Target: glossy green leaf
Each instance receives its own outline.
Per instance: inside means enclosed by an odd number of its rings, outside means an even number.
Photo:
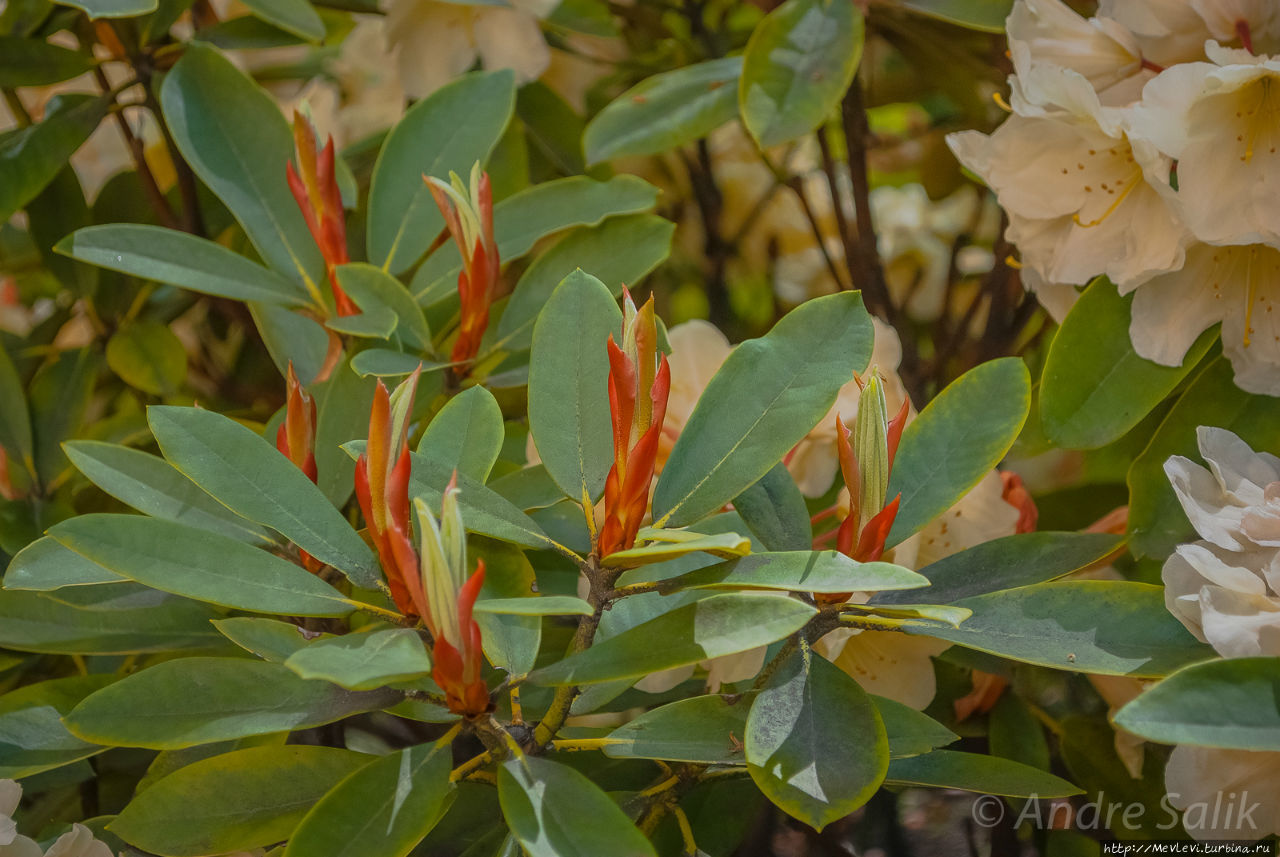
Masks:
[[[450,745],[423,744],[396,751],[359,769],[340,782],[313,807],[292,835],[282,857],[405,857],[441,819],[453,801],[454,787],[449,778],[451,763]]]
[[[901,0],[902,6],[918,13],[970,29],[990,33],[1003,33],[1005,29],[1005,22],[1013,6],[1013,0]]]
[[[284,615],[337,617],[349,615],[357,606],[324,581],[294,563],[219,534],[162,519],[131,515],[93,513],[71,518],[48,530],[50,536],[68,548],[122,576],[159,590],[233,608]]]
[[[30,471],[34,471],[34,446],[32,432],[31,417],[21,380],[5,347],[0,343],[0,446],[7,450],[10,459],[21,464]]]
[[[48,591],[70,586],[120,582],[127,579],[73,552],[45,535],[29,543],[13,557],[4,575],[3,581],[5,589]]]
[[[46,107],[43,120],[25,127],[0,133],[0,222],[5,222],[39,194],[68,162],[69,158],[86,140],[106,114],[107,100],[83,94],[64,94],[53,97]]]
[[[857,5],[836,0],[786,0],[756,26],[746,47],[738,90],[739,105],[745,125],[762,149],[794,140],[816,129],[834,112],[854,78],[863,50],[864,24]]]
[[[608,219],[597,226],[581,228],[567,235],[533,262],[517,282],[498,326],[495,348],[516,351],[530,347],[535,320],[559,284],[577,269],[587,271],[606,285],[613,294],[620,294],[622,285],[633,286],[668,256],[674,224],[655,215],[633,214]]]
[[[804,497],[784,464],[777,463],[759,480],[734,498],[733,506],[757,540],[769,551],[801,551],[810,549],[813,541],[812,525]]]
[[[562,615],[591,615],[594,611],[589,603],[577,597],[551,595],[547,596],[500,598],[482,599],[475,604],[474,611],[478,614],[493,614],[535,616]]]
[[[69,733],[61,722],[61,717],[70,711],[80,700],[114,681],[115,675],[90,675],[60,678],[37,682],[7,691],[0,701],[0,778],[19,779],[66,765],[102,752],[106,748],[83,741]]]
[[[340,446],[355,438],[363,437],[368,434],[369,415],[376,385],[371,379],[361,378],[344,363],[335,368],[328,381],[310,388],[317,406],[315,448],[317,471],[317,484],[328,499],[339,508],[344,506],[354,490],[354,463]]]
[[[1056,333],[1047,355],[1039,392],[1040,422],[1047,437],[1061,448],[1090,449],[1099,447],[1121,438],[1155,407],[1191,372],[1218,336],[1209,330],[1190,347],[1180,367],[1161,366],[1137,355],[1129,335],[1132,295],[1121,296],[1107,278],[1098,278],[1081,295]]]
[[[409,349],[428,351],[432,348],[431,334],[422,312],[405,286],[398,280],[378,267],[363,263],[356,263],[337,267],[337,277],[342,287],[367,314],[374,307],[386,308],[397,320],[394,329],[398,339]]]
[[[1048,581],[1082,569],[1102,560],[1123,545],[1124,538],[1106,533],[1045,532],[1017,534],[982,543],[926,566],[919,573],[929,580],[928,588],[909,592],[881,593],[872,599],[872,604],[918,603],[945,604],[969,597]]]
[[[1212,656],[1212,650],[1198,641],[1165,609],[1162,587],[1127,581],[1063,581],[1038,584],[965,599],[954,604],[974,611],[958,628],[943,623],[903,620],[902,631],[927,635],[1010,659],[1076,672],[1143,677],[1160,677],[1180,667]]]
[[[81,433],[101,365],[101,360],[91,347],[60,352],[53,362],[45,365],[35,374],[28,391],[35,444],[36,469],[41,480],[47,485],[55,484],[70,470],[70,463],[61,447],[62,442]]]
[[[122,328],[112,335],[106,346],[106,359],[110,368],[124,381],[142,392],[157,396],[173,394],[180,388],[187,375],[187,357],[185,347],[167,325],[148,319],[140,319]]]
[[[544,758],[527,756],[506,762],[498,771],[498,789],[504,820],[529,857],[647,857],[655,857],[654,847],[614,802],[584,775],[567,766]]]
[[[44,86],[73,78],[91,70],[93,66],[90,58],[81,53],[37,39],[5,35],[0,37],[0,87],[9,88],[32,86]]]
[[[263,617],[248,617],[239,616],[212,621],[220,633],[240,647],[257,655],[265,660],[275,663],[284,663],[291,655],[307,646],[313,637],[328,638],[334,635],[311,633],[289,622]]]
[[[579,269],[568,275],[554,290],[534,325],[529,372],[529,427],[544,467],[567,496],[589,509],[602,494],[613,460],[613,439],[608,390],[609,364],[607,345],[611,334],[616,341],[621,341],[622,313],[609,289],[601,281]]]
[[[738,115],[737,84],[743,65],[742,56],[735,56],[701,62],[649,77],[611,102],[589,122],[582,139],[588,163],[593,164],[620,156],[651,155],[675,149],[706,136]]]
[[[543,548],[553,547],[553,543],[534,521],[506,500],[482,484],[460,473],[457,477],[457,485],[460,490],[458,500],[464,522],[468,531],[526,547]],[[415,453],[412,457],[413,462],[410,489],[410,497],[423,497],[437,514],[444,489],[453,477],[453,469]]]
[[[328,747],[290,745],[247,748],[227,753],[182,767],[135,797],[108,826],[108,830],[138,848],[166,857],[193,857],[259,848],[287,839],[316,802],[341,781],[372,761],[370,756]]]
[[[746,764],[742,743],[754,694],[734,695],[713,694],[675,701],[644,713],[611,732],[602,749],[605,755],[615,758],[644,758],[687,762],[696,764],[741,765]]]
[[[481,631],[482,643],[485,655],[494,666],[514,675],[525,675],[532,669],[537,659],[542,637],[542,621],[539,614],[513,611],[492,612],[476,609],[474,617]],[[537,589],[537,577],[529,558],[518,547],[493,540],[473,537],[468,540],[469,555],[476,561],[482,558],[486,566],[485,582],[476,606],[489,602],[506,603],[541,600],[531,596]]]
[[[426,361],[412,355],[381,348],[371,348],[355,355],[351,361],[351,368],[358,376],[396,377],[408,375],[421,366],[423,374],[442,371],[451,364]]]
[[[905,568],[884,562],[859,563],[835,551],[805,551],[772,553],[763,552],[702,568],[664,580],[659,588],[664,592],[693,588],[728,589],[766,589],[828,594],[893,589],[917,589],[928,584],[924,577]],[[639,582],[629,578],[628,583]]]
[[[0,590],[0,647],[20,651],[65,654],[126,654],[167,651],[215,646],[222,641],[209,622],[220,614],[205,605],[156,593],[158,597],[150,603],[124,609],[98,610],[72,605],[37,592]]]
[[[424,640],[410,628],[395,628],[362,633],[355,633],[318,640],[300,649],[285,661],[285,665],[304,679],[321,679],[351,690],[368,690],[399,682],[412,680],[430,674],[431,664]]]
[[[314,483],[297,467],[258,434],[229,418],[205,409],[155,406],[148,409],[148,421],[164,455],[177,469],[227,507],[250,520],[272,527],[311,555],[341,571],[360,587],[372,588],[380,578],[373,553]]]
[[[1053,798],[1079,794],[1083,791],[1068,782],[1031,766],[994,756],[946,750],[936,750],[922,755],[890,761],[886,784],[900,786],[922,786],[962,790],[983,794],[1016,797]]]
[[[610,554],[601,560],[604,565],[615,568],[629,568],[665,562],[694,553],[704,553],[724,559],[747,556],[751,550],[751,543],[748,538],[732,532],[710,535],[706,535],[678,530],[647,530],[642,528],[636,542],[649,542],[640,546]],[[671,533],[684,533],[688,538],[668,539],[659,536]]]
[[[367,242],[369,261],[393,274],[400,274],[420,259],[445,223],[423,179],[424,174],[447,180],[451,171],[466,177],[477,160],[483,164],[501,136],[514,109],[514,77],[509,70],[466,75],[435,91],[412,107],[388,134],[374,168],[368,203]]]
[[[275,100],[214,49],[192,42],[166,77],[159,93],[164,115],[180,151],[196,173],[236,217],[266,265],[293,281],[305,284],[312,294],[320,294],[316,283],[323,268],[321,255],[287,186],[285,167],[294,154],[293,135]]]
[[[710,515],[762,478],[830,409],[840,388],[869,361],[874,331],[858,292],[846,292],[807,301],[786,315],[766,336],[742,343],[733,350],[703,392],[671,452],[653,494],[653,516],[658,526],[684,526]]]
[[[735,593],[711,596],[675,609],[599,642],[588,649],[532,673],[529,679],[540,684],[559,685],[588,684],[640,676],[721,656],[742,652],[779,640],[800,629],[817,612],[814,608],[796,599],[780,595]]]
[[[474,386],[453,397],[432,419],[418,444],[417,453],[446,467],[455,468],[462,474],[482,484],[486,481],[501,451],[506,434],[501,409],[492,393],[482,386]]]
[[[323,725],[357,713],[376,710],[397,702],[403,695],[391,690],[351,692],[326,682],[304,680],[282,665],[239,658],[194,657],[165,661],[128,676],[83,700],[64,720],[71,732],[85,740],[103,744],[160,749],[173,749],[217,741]]]
[[[91,19],[106,18],[128,18],[141,16],[156,11],[158,4],[157,0],[54,0],[60,4],[83,10]]]
[[[1234,371],[1226,358],[1218,358],[1198,374],[1161,423],[1146,449],[1134,460],[1127,477],[1130,494],[1129,528],[1131,549],[1137,554],[1162,559],[1170,554],[1178,543],[1192,540],[1196,537],[1163,469],[1168,457],[1177,454],[1200,460],[1196,437],[1197,426],[1210,425],[1225,428],[1237,434],[1254,449],[1274,449],[1280,446],[1280,398],[1247,394],[1234,385]]]
[[[320,41],[325,35],[325,25],[308,0],[245,0],[245,5],[255,16],[280,29],[312,42]]]
[[[902,703],[879,696],[871,695],[886,730],[890,759],[919,755],[959,740],[958,736],[929,716]]]
[[[904,430],[892,471],[887,496],[891,498],[901,493],[899,510],[887,541],[890,546],[900,543],[946,511],[984,477],[1005,456],[1024,425],[1030,408],[1030,376],[1019,358],[1002,358],[977,365],[945,388]]]
[[[178,231],[149,225],[120,223],[85,227],[66,237],[54,247],[57,252],[89,264],[215,296],[300,307],[308,301],[305,292],[284,277],[214,242]]]
[[[750,776],[763,793],[785,812],[819,830],[861,807],[878,789],[890,764],[887,732],[871,698],[854,679],[806,647],[792,653],[776,669],[751,706],[743,743]]]
[[[1145,691],[1115,715],[1116,723],[1128,731],[1153,741],[1169,744],[1204,746],[1253,751],[1280,751],[1280,660],[1271,656],[1217,660],[1191,666],[1177,672]]]

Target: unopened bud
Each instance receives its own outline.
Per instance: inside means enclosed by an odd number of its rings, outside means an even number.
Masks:
[[[870,379],[862,389],[853,434],[853,453],[858,465],[860,479],[858,505],[861,517],[859,528],[885,506],[891,464],[888,440],[888,417],[883,385],[876,369],[872,367]]]

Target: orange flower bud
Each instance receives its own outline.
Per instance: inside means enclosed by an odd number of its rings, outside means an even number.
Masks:
[[[285,419],[277,430],[277,449],[302,470],[313,483],[317,481],[317,470],[314,449],[316,426],[316,406],[312,397],[305,392],[296,375],[291,360],[287,372],[288,393]],[[304,566],[313,573],[318,572],[325,565],[304,551],[299,551]]]
[[[318,150],[315,132],[307,118],[296,112],[293,125],[298,169],[290,162],[285,166],[288,184],[311,233],[326,263],[326,270],[339,317],[356,315],[361,312],[339,285],[336,276],[336,267],[349,262],[346,240],[344,212],[336,178],[334,142],[330,136],[323,150]]]
[[[445,220],[447,229],[457,246],[464,264],[458,282],[460,313],[459,333],[451,352],[451,362],[468,365],[476,356],[488,325],[490,309],[498,287],[500,272],[500,261],[494,232],[492,192],[488,174],[481,171],[478,163],[473,166],[468,188],[455,173],[449,183],[430,177],[424,177],[430,191]]]

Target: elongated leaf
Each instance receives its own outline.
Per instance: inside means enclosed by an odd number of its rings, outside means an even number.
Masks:
[[[126,654],[168,651],[216,646],[221,639],[208,622],[220,614],[210,608],[192,601],[161,596],[153,603],[127,609],[97,610],[73,605],[36,592],[0,590],[0,647],[21,651],[68,654]]]
[[[578,269],[565,278],[553,293],[535,322],[529,372],[529,410],[530,430],[545,468],[567,496],[589,509],[601,495],[614,458],[608,387],[609,365],[607,346],[610,335],[621,342],[622,314],[608,288],[594,277]]]
[[[1078,533],[1045,531],[1013,535],[983,543],[926,566],[920,573],[929,580],[928,588],[911,592],[889,592],[876,595],[872,600],[873,604],[921,603],[946,604],[969,597],[1048,581],[1082,569],[1102,560],[1123,545],[1124,538],[1104,533]]]
[[[1158,404],[1191,372],[1218,336],[1209,330],[1190,347],[1180,367],[1162,366],[1142,358],[1134,350],[1129,333],[1132,295],[1121,296],[1107,278],[1098,278],[1084,291],[1061,325],[1049,349],[1039,391],[1040,422],[1049,440],[1064,448],[1096,448],[1116,440],[1129,431]]]
[[[246,748],[184,766],[139,794],[108,826],[108,830],[138,848],[167,857],[188,857],[254,849],[287,839],[316,802],[341,781],[371,761],[368,755],[327,747],[290,745]]]
[[[1129,581],[1063,581],[1038,584],[964,599],[954,605],[972,610],[974,614],[957,628],[943,623],[904,622],[902,630],[915,634],[923,634],[1016,660],[1077,672],[1157,678],[1185,665],[1212,657],[1212,650],[1195,640],[1164,606],[1162,588]]]
[[[902,703],[872,694],[872,699],[885,726],[891,759],[919,755],[959,740],[958,736],[929,716]]]
[[[214,242],[178,231],[150,225],[121,223],[85,227],[68,236],[54,247],[57,252],[83,262],[116,271],[220,297],[300,307],[308,301],[305,291],[287,279]]]
[[[1028,415],[1030,403],[1030,381],[1028,371],[1019,358],[1001,358],[978,365],[952,383],[904,430],[892,471],[887,496],[901,495],[899,510],[886,543],[897,545],[951,507],[1001,460],[1015,441]]]
[[[316,635],[288,622],[264,617],[237,617],[215,620],[213,624],[219,632],[240,647],[274,663],[284,663],[291,655],[307,646]],[[334,635],[320,634],[317,639],[329,639]]]
[[[106,347],[107,364],[121,379],[134,388],[154,396],[170,395],[178,391],[187,375],[187,357],[185,347],[167,325],[148,319],[139,319],[124,326],[111,336]]]
[[[408,375],[421,366],[423,374],[442,371],[451,364],[426,361],[412,355],[381,348],[370,348],[354,356],[351,361],[351,368],[359,376],[395,377]]]
[[[219,534],[160,519],[121,514],[88,514],[69,519],[50,529],[49,536],[84,557],[120,575],[160,590],[232,608],[294,616],[346,616],[357,606],[324,581],[299,566]]]
[[[34,448],[30,414],[22,383],[5,347],[0,343],[0,446],[6,449],[10,458],[23,466],[30,472],[34,473]]]
[[[763,338],[747,341],[734,349],[703,392],[669,457],[653,494],[653,516],[658,526],[684,526],[714,512],[764,476],[829,410],[840,387],[870,360],[873,330],[858,293],[847,292],[808,301],[791,311]]]
[[[481,631],[484,654],[493,665],[514,675],[524,676],[533,668],[541,643],[542,625],[541,614],[513,611],[489,612],[476,609],[475,619]],[[537,578],[530,560],[519,548],[509,544],[473,536],[468,539],[469,555],[485,561],[486,577],[477,606],[488,601],[503,603],[539,600],[530,596],[537,588]]]
[[[549,596],[497,598],[484,599],[477,602],[474,608],[476,613],[534,616],[557,615],[591,615],[594,611],[589,603],[576,596]]]
[[[535,320],[558,285],[577,268],[589,272],[606,285],[614,295],[620,294],[623,283],[633,286],[668,256],[674,224],[654,215],[634,214],[610,218],[597,226],[578,229],[566,236],[532,263],[517,283],[498,326],[498,335],[493,347],[516,351],[530,347]]]
[[[285,170],[294,148],[291,130],[273,99],[212,48],[192,42],[164,80],[160,95],[163,113],[179,149],[201,180],[218,196],[240,223],[263,260],[274,270],[307,287],[309,294],[318,295],[317,279],[323,268],[320,253],[288,188]]]
[[[744,765],[746,761],[741,742],[746,733],[747,720],[754,693],[739,696],[709,695],[676,701],[647,712],[611,732],[603,749],[605,755],[615,758],[647,758],[703,764]]]
[[[1005,29],[1005,22],[1013,6],[1013,0],[901,0],[901,5],[916,12],[970,29],[990,33],[1002,33]]]
[[[254,15],[280,29],[312,42],[320,41],[325,35],[324,23],[311,5],[307,0],[246,0],[245,4]]]
[[[73,552],[45,535],[31,542],[15,555],[4,575],[3,581],[5,589],[48,591],[70,586],[120,582],[127,579]]]
[[[450,747],[425,744],[399,750],[359,769],[341,781],[311,809],[290,838],[283,857],[405,857],[444,816],[454,797],[454,787],[449,778],[451,763]]]
[[[730,589],[765,589],[830,594],[858,591],[876,591],[888,589],[917,589],[928,584],[921,575],[899,566],[881,562],[859,563],[835,551],[795,551],[774,553],[760,553],[703,568],[664,580],[661,587],[662,592],[691,588]]]
[[[262,340],[282,377],[286,375],[289,363],[293,363],[297,374],[303,384],[313,383],[329,360],[330,333],[323,324],[308,316],[277,305],[255,301],[247,304]]]
[[[158,0],[54,0],[61,4],[83,10],[91,19],[106,18],[125,18],[141,16],[156,11],[158,4]]]
[[[734,498],[733,505],[755,537],[768,551],[801,551],[810,549],[813,541],[811,520],[804,497],[783,463],[778,463],[758,481]]]
[[[1280,660],[1273,657],[1254,657],[1212,661],[1187,667],[1147,690],[1123,708],[1116,716],[1116,723],[1134,734],[1167,744],[1184,744],[1254,751],[1280,751]]]
[[[533,520],[492,490],[462,474],[458,474],[457,485],[460,490],[458,501],[468,531],[526,547],[545,548],[552,547],[553,543]],[[409,494],[414,497],[423,497],[437,514],[444,490],[453,476],[453,469],[414,453]]]
[[[80,700],[114,681],[115,677],[107,674],[61,678],[38,682],[8,691],[0,701],[0,777],[18,779],[63,766],[102,752],[107,748],[80,740],[67,731],[61,720]]]
[[[674,149],[706,136],[738,115],[737,84],[743,65],[743,57],[737,56],[706,61],[649,77],[614,100],[590,121],[582,138],[588,165],[626,155],[650,155]]]
[[[369,264],[360,263],[340,266],[336,271],[340,285],[367,314],[373,306],[382,307],[391,312],[396,318],[395,333],[402,343],[410,349],[430,351],[432,347],[430,331],[421,311],[408,290],[400,281],[381,269]]]
[[[678,608],[599,642],[586,650],[532,673],[530,678],[534,683],[556,685],[588,684],[640,676],[721,656],[745,651],[782,639],[800,628],[817,612],[807,604],[786,596],[758,594],[727,594],[712,596]]]
[[[475,386],[453,397],[430,422],[417,448],[417,453],[449,468],[456,468],[458,472],[482,484],[486,481],[500,453],[506,435],[501,409],[493,395],[482,386]]]
[[[674,540],[661,539],[651,540],[653,534],[685,531],[642,530],[638,540],[650,542],[627,550],[612,553],[600,561],[609,567],[620,568],[630,568],[644,565],[662,563],[694,553],[704,553],[725,559],[747,556],[751,550],[751,544],[748,538],[732,532],[710,535],[687,533],[689,538]]]
[[[108,745],[173,749],[246,736],[318,726],[357,713],[379,709],[397,702],[403,694],[389,690],[362,692],[347,691],[326,682],[304,680],[280,664],[233,658],[196,657],[165,661],[131,675],[86,698],[65,719],[69,731],[85,740]]]
[[[0,86],[7,88],[48,85],[76,77],[92,69],[92,61],[83,54],[44,41],[9,35],[0,36]]]
[[[814,130],[834,111],[853,79],[862,54],[864,35],[862,16],[855,4],[822,0],[786,0],[757,25],[746,47],[738,92],[739,104],[745,125],[762,149],[794,140]]]
[[[843,671],[805,647],[793,653],[777,668],[752,705],[743,742],[749,773],[762,792],[785,812],[819,830],[857,809],[875,793],[885,776],[890,761],[886,729],[869,695]]]
[[[393,274],[399,274],[419,261],[444,223],[422,176],[432,176],[447,180],[451,171],[465,178],[476,161],[484,163],[504,131],[514,108],[514,78],[509,70],[466,75],[439,89],[412,107],[389,133],[375,164],[370,190],[367,229],[367,247],[370,261]]]
[[[527,756],[507,762],[498,770],[498,789],[504,820],[529,857],[598,857],[607,853],[611,857],[655,857],[653,846],[609,797],[581,773],[565,765],[538,757]]]
[[[399,628],[362,633],[348,634],[316,641],[300,649],[285,661],[285,665],[304,679],[322,679],[350,690],[369,690],[390,684],[414,679],[430,674],[431,662],[422,639],[412,629]]]
[[[926,786],[963,790],[985,794],[1015,797],[1052,798],[1079,794],[1083,791],[1068,782],[1031,766],[993,756],[945,750],[937,750],[922,755],[890,761],[886,783],[901,786]]]
[[[5,222],[40,193],[67,163],[70,157],[96,128],[106,113],[108,102],[106,98],[79,94],[62,94],[54,97],[46,107],[43,120],[28,126],[0,134],[0,222]]]
[[[62,442],[78,434],[82,429],[102,361],[90,347],[61,352],[54,361],[42,367],[32,380],[28,393],[35,443],[36,472],[44,485],[54,485],[70,470],[70,464],[61,447]]]
[[[318,475],[317,484],[328,499],[337,507],[344,507],[354,488],[354,463],[341,448],[341,444],[368,434],[368,419],[375,388],[374,381],[360,377],[345,364],[337,367],[327,382],[311,388],[317,406],[315,452]]]
[[[380,577],[372,552],[314,483],[264,439],[242,425],[215,412],[197,408],[155,407],[147,409],[150,427],[167,459],[182,473],[238,515],[273,528],[318,559],[340,570],[358,586],[372,588]]]

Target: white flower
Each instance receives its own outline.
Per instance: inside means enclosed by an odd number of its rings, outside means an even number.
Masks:
[[[1138,41],[1127,28],[1113,19],[1100,17],[1085,19],[1060,0],[1018,0],[1008,17],[1006,25],[1011,53],[1016,71],[1020,76],[1026,74],[1032,62],[1073,70],[1082,75],[1106,104],[1126,104],[1138,98],[1143,78],[1143,56]]]
[[[1280,832],[1280,778],[1275,775],[1280,762],[1280,752],[1257,752],[1193,746],[1176,746],[1171,755],[1165,771],[1165,785],[1170,805],[1184,811],[1183,826],[1197,840],[1233,839],[1252,841]]]
[[[1224,44],[1244,45],[1243,34],[1247,34],[1254,51],[1264,52],[1275,47],[1275,41],[1280,32],[1280,8],[1271,0],[1142,0],[1101,0],[1097,17],[1109,19],[1125,27],[1137,41],[1144,59],[1160,66],[1203,60],[1205,56],[1205,41],[1212,39]]]
[[[0,857],[73,857],[112,857],[110,850],[106,844],[95,839],[88,827],[74,823],[72,830],[60,836],[45,853],[33,839],[16,833],[16,826],[12,817],[21,800],[22,786],[12,779],[0,779]]]
[[[1223,428],[1201,427],[1198,432],[1200,451],[1211,469],[1207,470],[1180,456],[1173,456],[1164,465],[1178,499],[1202,540],[1179,546],[1163,567],[1166,606],[1193,634],[1226,657],[1280,655],[1280,531],[1280,460],[1270,454],[1253,452],[1240,438]]]
[[[385,23],[389,45],[397,49],[400,75],[407,93],[414,98],[424,97],[467,70],[479,59],[486,69],[511,68],[520,83],[535,79],[549,66],[550,53],[539,26],[539,19],[553,11],[559,0],[510,0],[510,5],[474,5],[433,0],[392,0]]]

